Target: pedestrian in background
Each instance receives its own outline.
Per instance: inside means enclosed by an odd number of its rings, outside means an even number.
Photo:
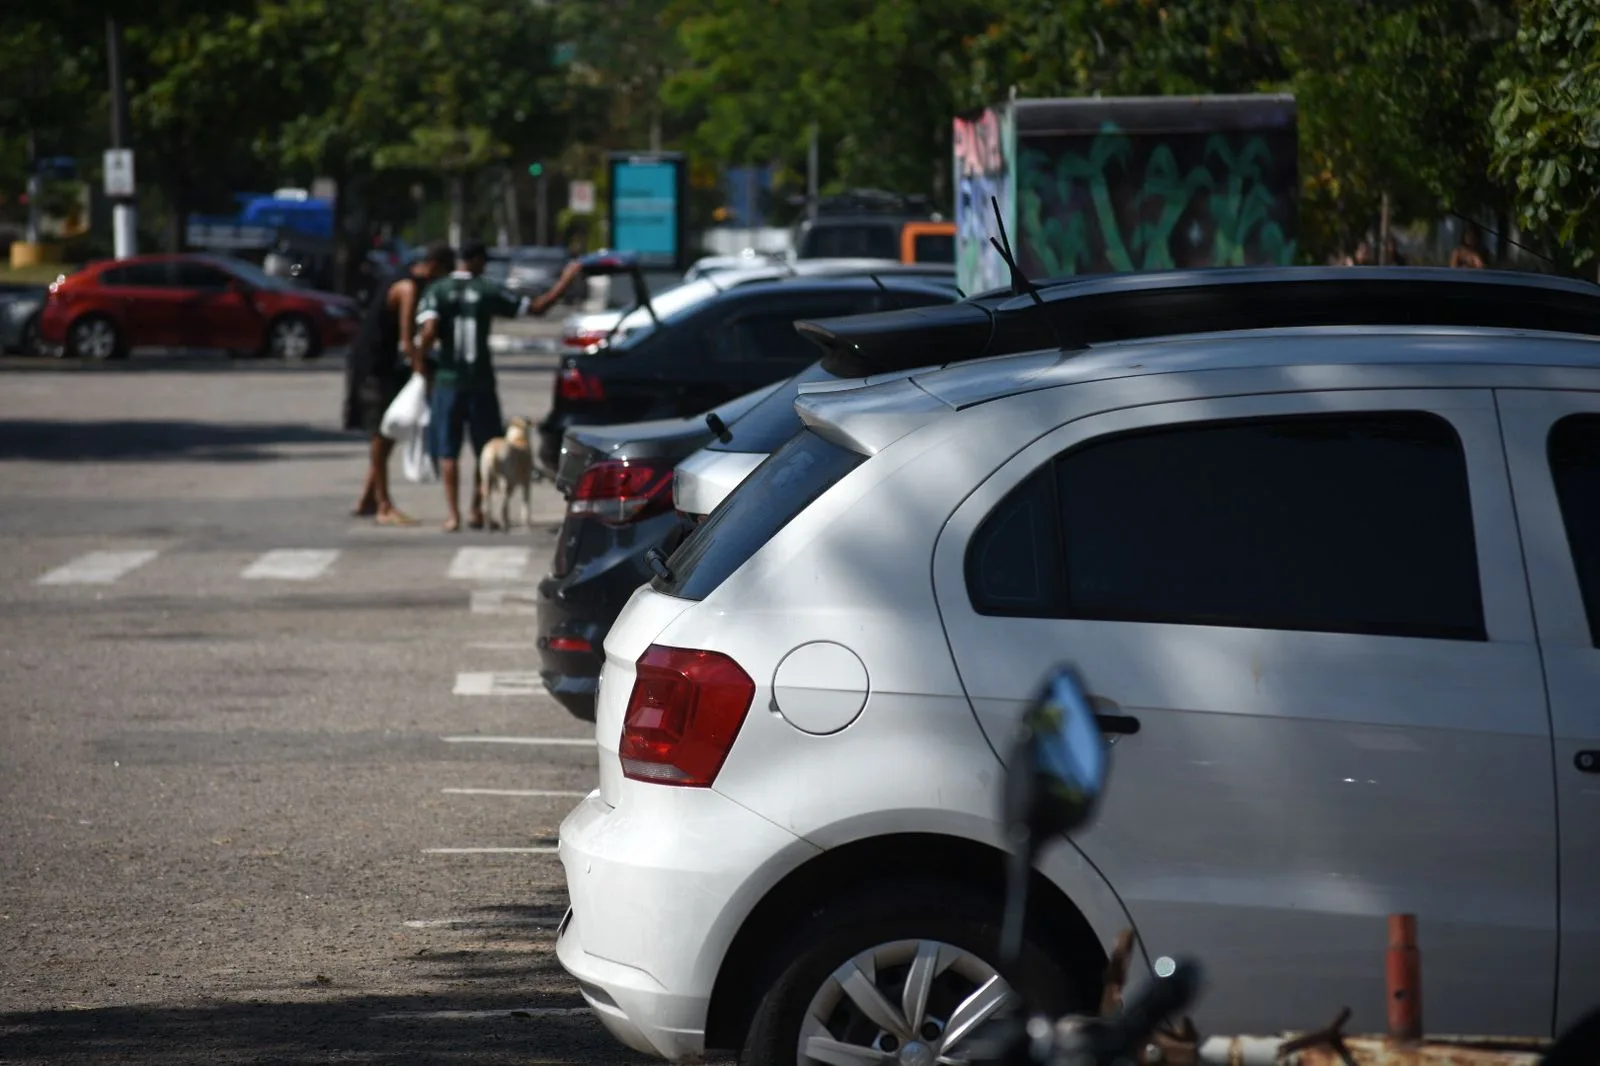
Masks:
[[[482,275],[488,260],[487,246],[476,240],[463,247],[457,271],[427,287],[416,318],[423,331],[414,370],[431,375],[429,430],[433,437],[433,456],[440,461],[449,517],[443,528],[450,533],[462,528],[459,507],[459,456],[464,441],[470,436],[473,458],[473,493],[468,525],[474,530],[484,527],[483,492],[476,460],[488,442],[502,434],[504,427],[492,362],[490,336],[494,318],[545,314],[582,273],[577,260],[568,264],[553,287],[535,299],[524,298]]]
[[[1475,224],[1469,224],[1462,237],[1460,245],[1453,251],[1450,261],[1451,268],[1485,269],[1488,265],[1480,249],[1481,239],[1478,228]]]
[[[424,256],[408,268],[380,280],[365,308],[361,330],[347,355],[345,428],[364,430],[370,437],[369,467],[362,493],[352,513],[355,517],[376,517],[379,525],[414,525],[416,521],[395,507],[389,493],[388,466],[394,443],[379,432],[384,414],[406,383],[418,358],[415,318],[422,291],[428,283],[448,273],[454,265],[454,251],[444,243],[431,245]]]

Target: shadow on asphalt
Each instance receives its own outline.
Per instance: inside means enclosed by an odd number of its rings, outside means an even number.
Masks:
[[[301,423],[232,424],[217,422],[160,420],[82,422],[17,418],[0,421],[0,459],[59,461],[104,460],[182,460],[201,459],[218,462],[257,462],[283,458],[271,448],[285,444],[360,443],[361,434]],[[330,424],[338,415],[336,402],[330,405]]]
[[[416,951],[393,961],[414,967],[435,994],[392,996],[344,993],[337,984],[308,980],[293,990],[296,1002],[268,1002],[244,998],[247,992],[186,1006],[138,1005],[0,1013],[0,1063],[16,1066],[50,1063],[150,1066],[253,1063],[299,1066],[337,1062],[428,1064],[604,1063],[608,1066],[651,1062],[614,1041],[591,1015],[554,957],[552,938],[564,912],[564,904],[480,907],[470,917],[483,923],[448,939],[462,944],[461,949]]]

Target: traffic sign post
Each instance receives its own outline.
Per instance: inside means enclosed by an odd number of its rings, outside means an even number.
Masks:
[[[568,192],[569,198],[568,209],[575,214],[590,215],[594,213],[596,201],[596,187],[595,182],[588,180],[574,180],[569,183]]]
[[[136,190],[133,150],[124,148],[112,148],[104,152],[104,194],[111,199],[121,199],[134,197]]]

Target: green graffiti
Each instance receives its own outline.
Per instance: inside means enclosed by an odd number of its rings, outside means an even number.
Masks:
[[[1049,277],[1101,270],[1118,271],[1172,269],[1176,267],[1293,263],[1298,247],[1287,228],[1293,225],[1296,190],[1292,166],[1279,168],[1268,138],[1255,134],[1132,135],[1107,122],[1083,154],[1051,145],[1023,145],[1018,176],[1018,226],[1027,257]]]

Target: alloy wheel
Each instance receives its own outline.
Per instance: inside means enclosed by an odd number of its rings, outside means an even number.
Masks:
[[[307,323],[297,318],[282,319],[274,325],[271,336],[270,349],[275,356],[291,361],[305,359],[310,353],[312,346],[312,339],[310,329]]]
[[[879,945],[855,956],[835,971],[812,998],[801,1026],[797,1060],[834,1066],[957,1066],[967,1061],[966,1044],[982,1023],[1016,1002],[1012,989],[989,964],[969,951],[937,941],[905,940]]]
[[[115,353],[117,340],[115,330],[110,322],[101,318],[92,318],[77,323],[73,326],[71,350],[76,354],[98,360],[108,359]]]

